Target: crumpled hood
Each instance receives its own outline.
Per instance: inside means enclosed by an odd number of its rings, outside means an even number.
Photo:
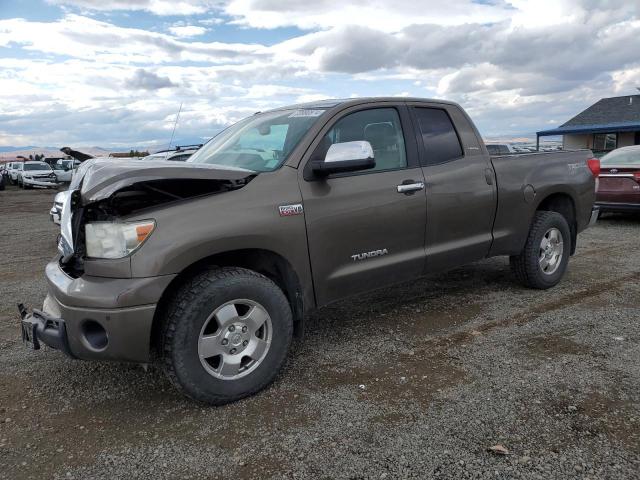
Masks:
[[[75,190],[82,184],[80,193],[83,205],[107,198],[119,190],[137,183],[169,179],[227,180],[241,180],[256,174],[256,172],[245,169],[212,164],[182,162],[106,159],[93,159],[85,162],[79,167],[70,186],[70,190]]]
[[[217,187],[222,182],[236,183],[241,186],[247,183],[257,172],[250,170],[211,164],[162,161],[154,161],[102,158],[94,158],[82,163],[75,173],[68,191],[64,196],[61,214],[61,237],[58,247],[63,256],[63,263],[68,261],[74,253],[75,244],[73,224],[77,205],[88,206],[92,203],[107,199],[121,190],[138,184],[177,180],[178,181],[211,181],[212,187]],[[185,198],[202,193],[193,183],[193,188],[186,193]],[[167,198],[177,198],[173,195],[169,194]],[[211,192],[215,192],[216,188],[212,188]]]

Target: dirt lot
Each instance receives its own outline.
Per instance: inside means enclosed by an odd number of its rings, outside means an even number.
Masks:
[[[73,361],[54,351],[29,352],[21,346],[15,304],[20,300],[39,307],[45,295],[43,266],[54,253],[56,230],[47,215],[54,193],[8,189],[0,197],[0,478],[14,478],[547,478],[639,478],[640,463],[640,217],[606,217],[580,237],[578,252],[562,285],[545,293],[524,289],[514,284],[506,259],[495,259],[328,307],[310,316],[305,343],[295,345],[287,366],[271,388],[252,398],[221,408],[203,407],[181,398],[154,366],[145,372],[140,366]],[[499,443],[511,453],[501,457],[486,450]]]

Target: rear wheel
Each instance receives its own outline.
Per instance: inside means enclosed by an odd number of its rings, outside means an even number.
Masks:
[[[555,286],[562,278],[566,270],[571,250],[571,238],[570,229],[565,217],[556,212],[546,211],[537,211],[534,217],[524,249],[519,255],[510,257],[512,270],[519,282],[530,288],[545,289]]]
[[[219,405],[234,401],[257,392],[272,382],[285,361],[291,341],[293,329],[291,309],[283,292],[270,280],[256,272],[239,268],[221,268],[206,271],[192,278],[181,287],[168,308],[164,326],[162,342],[163,366],[173,384],[189,397],[210,404]]]

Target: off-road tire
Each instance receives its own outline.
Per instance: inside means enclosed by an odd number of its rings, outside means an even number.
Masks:
[[[534,216],[524,248],[519,255],[510,257],[510,263],[512,271],[519,282],[526,287],[537,289],[548,289],[558,284],[566,271],[571,251],[571,235],[569,226],[564,216],[556,212],[548,211],[537,211]],[[563,252],[560,264],[554,274],[545,274],[539,266],[539,252],[542,239],[546,232],[553,227],[558,229],[562,235],[563,245]]]
[[[196,275],[181,285],[169,303],[164,318],[161,342],[161,362],[171,383],[187,396],[195,400],[212,405],[222,405],[251,395],[263,389],[273,381],[286,360],[293,333],[293,324],[291,308],[282,290],[268,278],[248,269],[232,267],[211,268]],[[225,303],[239,298],[256,301],[266,309],[271,319],[273,330],[270,348],[265,357],[255,370],[240,378],[231,380],[217,378],[209,374],[202,365],[198,353],[198,338],[205,321],[214,310]]]

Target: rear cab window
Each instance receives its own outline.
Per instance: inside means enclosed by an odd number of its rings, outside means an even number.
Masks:
[[[428,107],[414,107],[413,109],[423,144],[426,158],[423,159],[423,165],[435,165],[444,163],[461,158],[464,154],[460,139],[452,121],[448,114],[444,109]]]

